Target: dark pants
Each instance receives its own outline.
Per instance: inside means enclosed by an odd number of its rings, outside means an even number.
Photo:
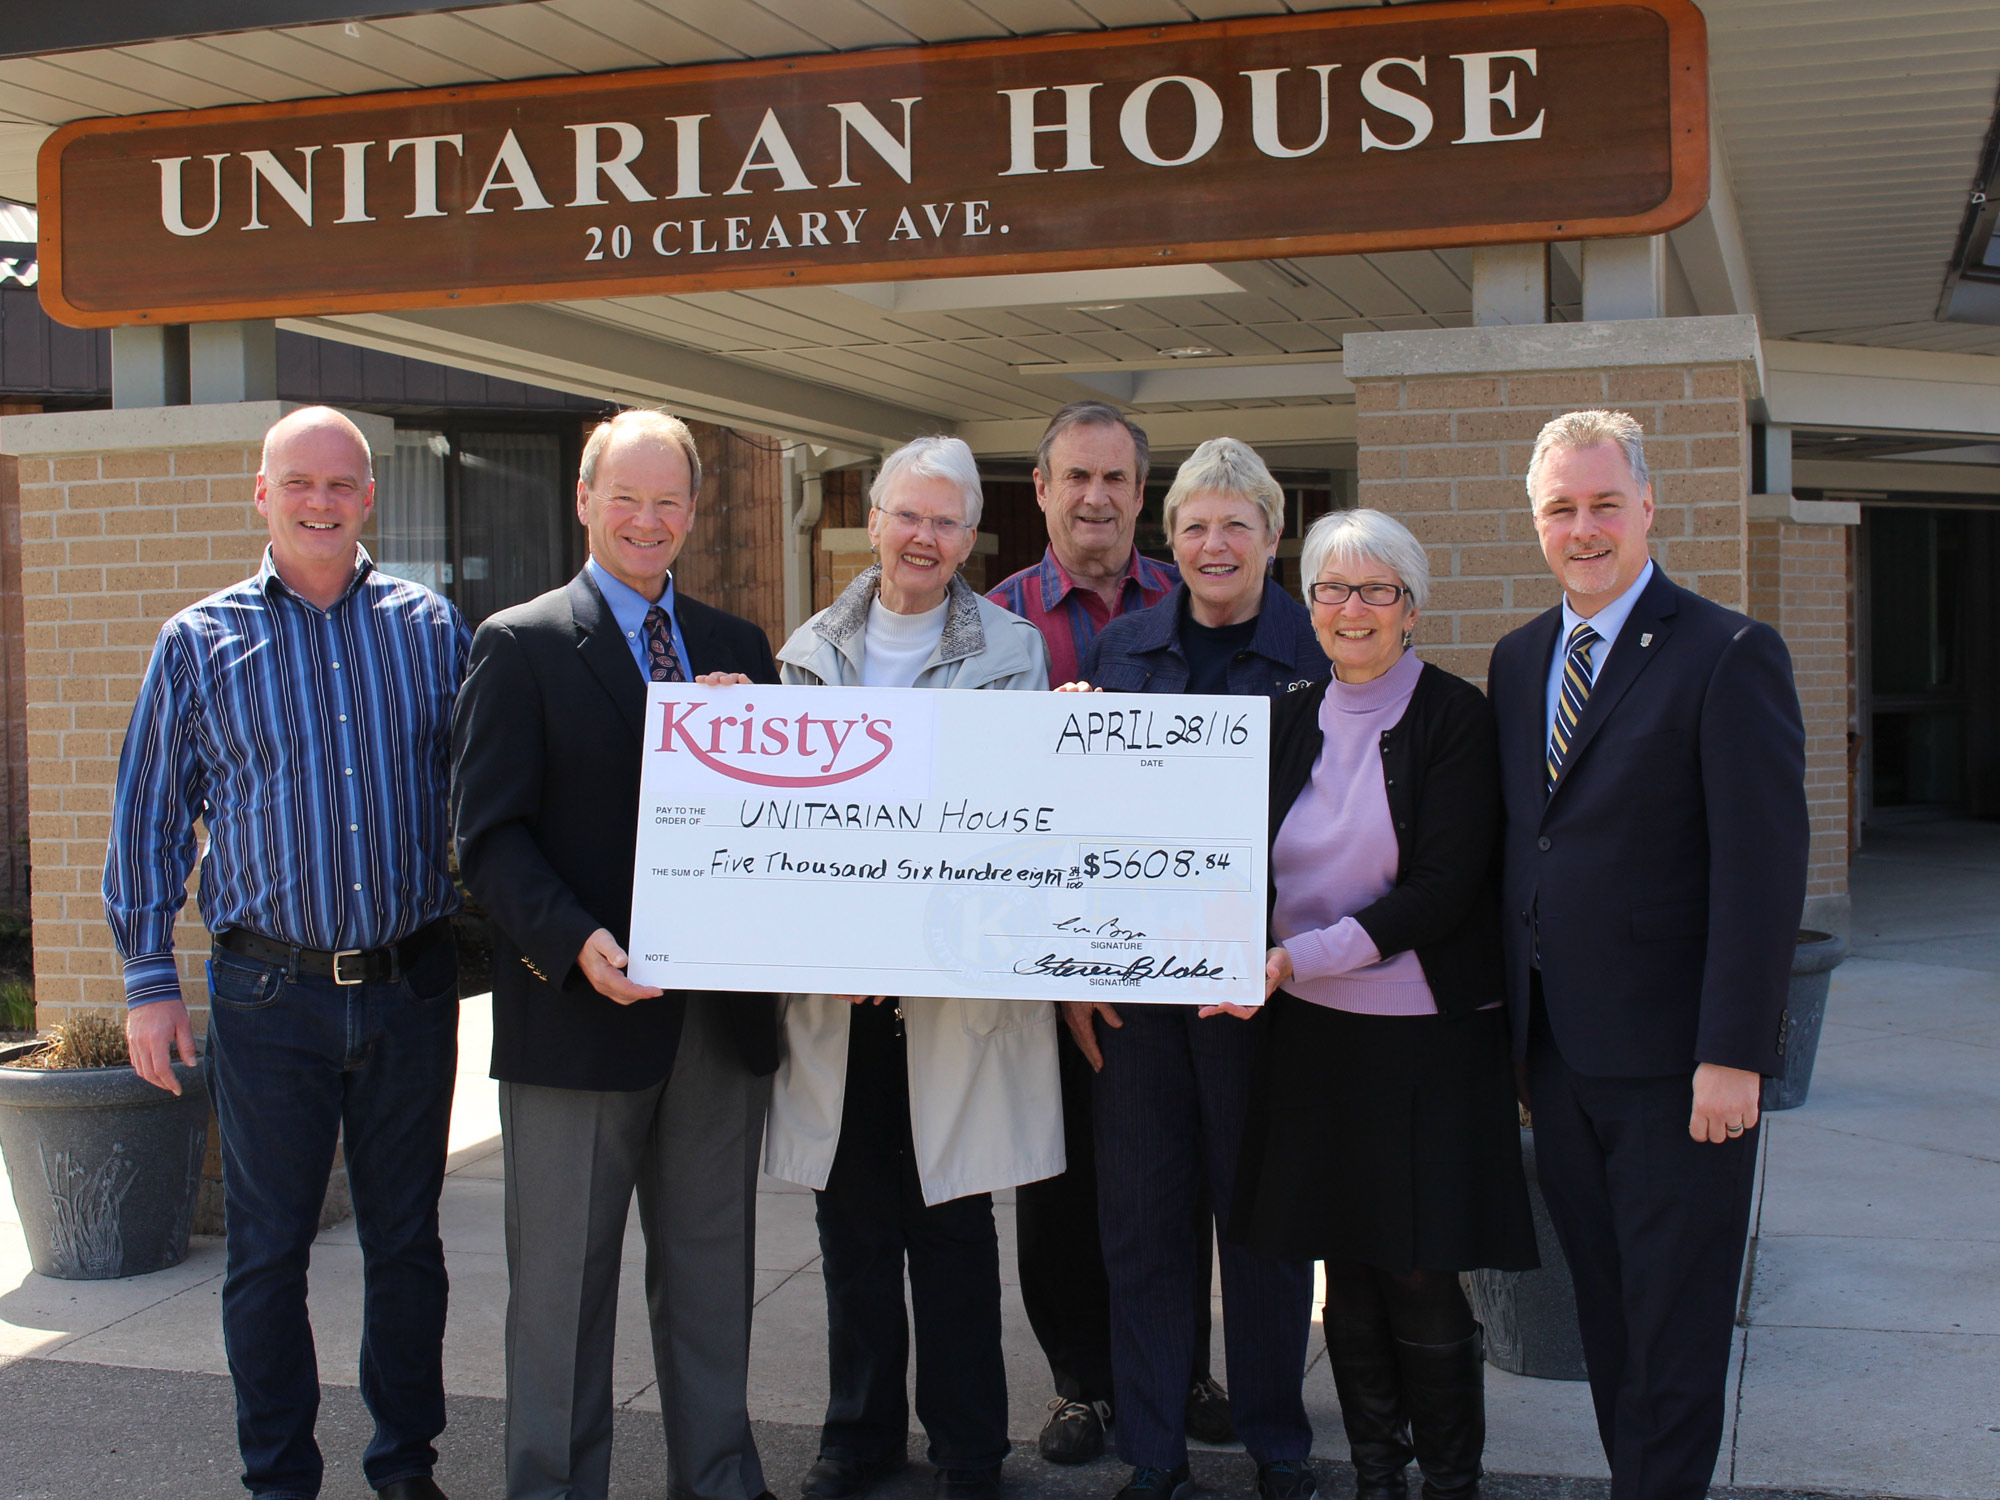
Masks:
[[[1256,1025],[1225,1016],[1201,1020],[1190,1006],[1132,1005],[1121,1009],[1122,1029],[1100,1029],[1105,1065],[1094,1085],[1101,1237],[1111,1292],[1113,1365],[1119,1454],[1132,1465],[1171,1469],[1186,1460],[1185,1406],[1196,1332],[1191,1303],[1209,1294],[1188,1229],[1205,1171],[1215,1216],[1227,1222],[1249,1100]],[[1275,1259],[1225,1241],[1220,1250],[1231,1416],[1247,1451],[1260,1462],[1305,1459],[1312,1436],[1301,1395],[1310,1322],[1312,1263]]]
[[[907,1442],[910,1329],[903,1296],[906,1260],[916,1339],[915,1407],[929,1440],[928,1457],[939,1470],[998,1466],[1009,1453],[997,1238],[990,1194],[981,1193],[926,1206],[915,1163],[903,1032],[892,1001],[856,1007],[851,1022],[841,1134],[826,1188],[815,1195],[829,1318],[830,1398],[819,1449],[824,1456],[871,1463],[902,1455]]]
[[[1093,1070],[1063,1025],[1058,1027],[1058,1053],[1067,1171],[1016,1189],[1017,1267],[1024,1306],[1034,1335],[1049,1363],[1056,1393],[1069,1400],[1110,1402],[1112,1395],[1110,1296],[1098,1226],[1098,1193],[1092,1108]],[[1212,1322],[1210,1287],[1213,1277],[1213,1245],[1206,1182],[1195,1219],[1194,1241],[1199,1267],[1195,1309],[1196,1333],[1188,1385],[1209,1376]]]
[[[225,1347],[234,1386],[244,1485],[259,1497],[311,1500],[319,1492],[324,1464],[313,1436],[320,1383],[307,1306],[307,1268],[338,1140],[342,1141],[365,1275],[359,1389],[376,1425],[362,1467],[373,1488],[429,1473],[437,1458],[431,1442],[446,1426],[441,1353],[448,1285],[437,1219],[456,1066],[458,1005],[456,958],[448,927],[402,980],[343,987],[219,950],[210,960],[211,1013],[207,1044],[221,1139],[226,1221],[226,1272],[220,1299]]]
[[[1725,1385],[1754,1178],[1757,1130],[1720,1145],[1696,1142],[1690,1137],[1691,1074],[1654,1078],[1595,1078],[1576,1073],[1564,1062],[1538,1006],[1528,1054],[1538,1176],[1576,1287],[1580,1328],[1601,1438],[1612,1470],[1612,1500],[1701,1500],[1712,1477],[1723,1429]]]

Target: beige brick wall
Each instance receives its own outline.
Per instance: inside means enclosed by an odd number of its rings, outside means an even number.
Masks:
[[[103,913],[100,892],[117,761],[134,700],[159,627],[173,612],[253,572],[267,534],[252,502],[258,447],[234,445],[29,457],[19,460],[25,617],[37,1021],[46,1026],[80,1009],[123,1007],[123,979]],[[191,900],[176,931],[184,993],[204,1023],[206,989],[201,966],[208,942]]]
[[[1790,650],[1806,731],[1807,791],[1812,837],[1808,901],[1845,895],[1849,854],[1849,569],[1847,527],[1760,520],[1749,523],[1749,613],[1780,631]]]
[[[1735,609],[1745,607],[1747,434],[1743,382],[1738,367],[1725,365],[1358,380],[1356,386],[1360,505],[1386,510],[1408,525],[1430,554],[1433,596],[1416,632],[1425,659],[1483,685],[1492,644],[1557,601],[1558,593],[1535,534],[1523,484],[1533,441],[1542,424],[1561,411],[1600,406],[1628,412],[1644,427],[1657,498],[1652,554],[1677,581]]]

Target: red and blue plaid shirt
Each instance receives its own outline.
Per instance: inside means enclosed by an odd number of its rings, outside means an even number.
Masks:
[[[1158,604],[1180,581],[1176,567],[1144,557],[1135,548],[1120,587],[1118,609],[1112,610],[1095,590],[1074,583],[1049,548],[1041,562],[1015,573],[989,592],[986,598],[1033,623],[1042,634],[1050,652],[1049,679],[1052,688],[1077,680],[1080,660],[1101,629],[1114,617]]]

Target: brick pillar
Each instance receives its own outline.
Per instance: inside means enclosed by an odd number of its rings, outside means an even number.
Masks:
[[[21,590],[21,536],[18,461],[0,453],[0,725],[4,730],[5,767],[0,767],[0,911],[27,917],[29,902],[29,812],[27,758],[25,628]]]
[[[1790,648],[1806,731],[1807,791],[1812,833],[1808,894],[1802,925],[1846,935],[1850,924],[1847,877],[1850,848],[1849,687],[1849,530],[1859,522],[1859,505],[1851,502],[1800,502],[1789,496],[1751,496],[1749,534],[1751,585],[1749,614],[1779,630]]]
[[[82,1010],[123,1010],[123,977],[103,915],[100,893],[117,762],[135,697],[161,623],[177,610],[252,573],[268,535],[252,491],[264,431],[296,403],[261,402],[0,418],[0,451],[18,457],[20,480],[31,850],[34,869],[33,920],[38,1021],[45,1026]],[[175,933],[184,993],[200,1030],[206,1027],[206,986],[201,964],[209,941],[190,900]],[[357,417],[379,452],[393,442],[392,425],[378,416]]]
[[[1562,411],[1601,406],[1629,413],[1643,425],[1656,502],[1651,553],[1674,580],[1728,607],[1756,614],[1778,627],[1792,650],[1809,733],[1808,789],[1815,833],[1808,917],[1845,931],[1846,854],[1845,551],[1838,533],[1828,525],[1774,525],[1753,550],[1749,517],[1747,401],[1758,394],[1755,318],[1739,316],[1356,334],[1347,338],[1343,368],[1356,387],[1359,503],[1395,514],[1427,546],[1433,595],[1416,631],[1421,654],[1449,670],[1483,684],[1493,643],[1560,599],[1534,531],[1524,481],[1533,441],[1543,423]]]

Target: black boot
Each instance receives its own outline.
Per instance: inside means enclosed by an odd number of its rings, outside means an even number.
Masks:
[[[1356,1476],[1356,1500],[1403,1500],[1407,1493],[1404,1471],[1413,1455],[1396,1348],[1386,1321],[1330,1316],[1323,1319],[1327,1348]]]
[[[1395,1341],[1417,1461],[1424,1475],[1423,1500],[1476,1500],[1482,1475],[1481,1462],[1485,1433],[1481,1339],[1477,1332],[1455,1343],[1437,1345]]]

